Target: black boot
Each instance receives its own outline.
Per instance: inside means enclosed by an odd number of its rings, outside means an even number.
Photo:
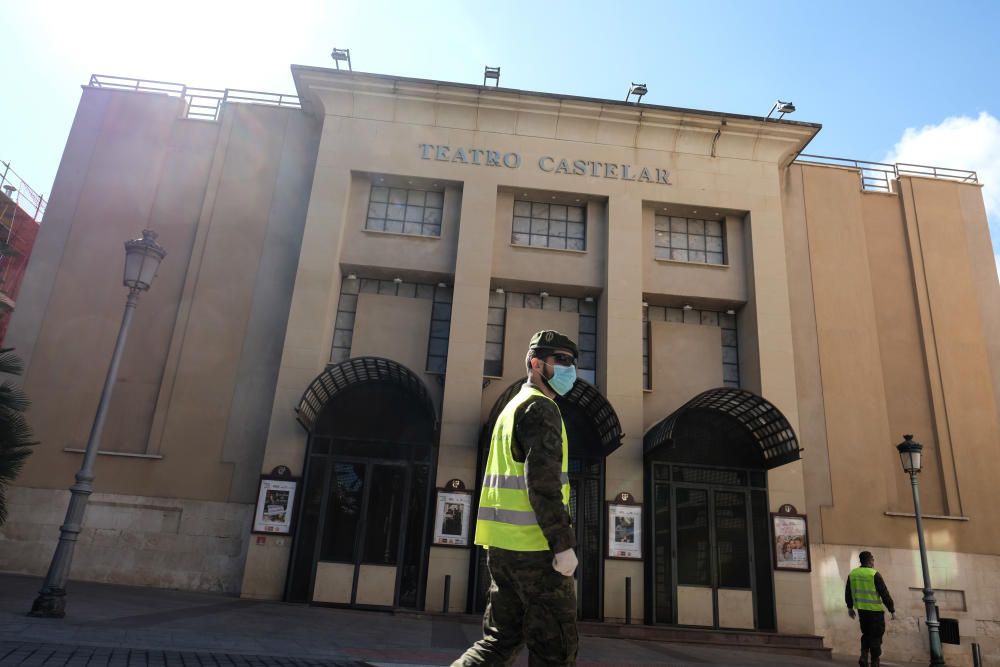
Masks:
[[[878,657],[873,657],[871,660],[870,667],[879,667],[880,663],[880,658]]]
[[[869,662],[868,655],[869,653],[867,649],[863,649],[860,657],[858,661],[859,667],[870,667]]]

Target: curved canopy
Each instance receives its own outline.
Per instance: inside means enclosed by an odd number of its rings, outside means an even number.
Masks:
[[[338,364],[331,364],[309,385],[296,408],[297,420],[309,433],[313,432],[318,418],[326,404],[335,396],[349,387],[364,383],[393,384],[407,389],[422,406],[431,420],[436,424],[437,420],[436,410],[426,387],[420,378],[405,366],[389,359],[374,357],[359,357],[349,359]]]
[[[770,469],[800,459],[800,450],[796,436],[784,415],[766,399],[746,390],[724,387],[720,387],[699,394],[667,417],[649,429],[644,437],[644,452],[647,456],[659,447],[673,445],[675,430],[688,418],[709,412],[723,415],[735,421],[748,433],[759,451],[764,469]]]
[[[575,410],[580,412],[599,440],[599,455],[606,457],[620,446],[623,436],[619,420],[612,406],[596,387],[581,379],[578,379],[568,394],[555,399],[565,413]],[[512,384],[499,396],[492,409],[485,427],[485,434],[491,433],[497,418],[504,407],[520,390],[525,380],[518,380]]]

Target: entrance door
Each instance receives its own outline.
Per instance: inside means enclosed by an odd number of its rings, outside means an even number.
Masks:
[[[743,629],[760,627],[758,620],[757,580],[760,545],[766,544],[766,535],[759,535],[755,545],[754,527],[759,531],[763,522],[754,520],[754,514],[764,506],[755,495],[765,493],[747,488],[748,471],[722,470],[674,466],[673,478],[661,474],[654,486],[653,536],[655,607],[656,621],[704,627]],[[684,478],[699,478],[707,483],[683,483]],[[717,482],[734,484],[723,486]]]
[[[601,461],[586,462],[579,459],[571,459],[569,463],[570,503],[570,514],[576,533],[577,546],[576,550],[579,562],[575,577],[577,582],[578,616],[581,620],[601,620],[601,568],[603,556],[601,540],[602,496]]]
[[[331,458],[328,463],[325,495],[320,513],[320,530],[311,596],[313,602],[365,607],[415,606],[416,598],[414,574],[419,570],[419,554],[408,553],[407,543],[420,542],[419,535],[408,535],[408,529],[423,530],[425,486],[419,479],[426,476],[426,466],[410,466],[402,462]]]

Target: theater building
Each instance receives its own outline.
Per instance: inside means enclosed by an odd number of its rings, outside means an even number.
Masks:
[[[980,184],[973,172],[809,157],[804,152],[820,124],[295,66],[296,97],[206,90],[95,76],[83,93],[8,337],[23,358],[38,445],[9,496],[11,518],[0,530],[0,569],[44,574],[95,410],[124,305],[122,241],[151,228],[168,254],[150,291],[141,295],[114,392],[73,578],[238,593],[244,597],[373,609],[443,610],[458,612],[481,610],[486,576],[480,550],[455,544],[473,518],[488,432],[500,408],[523,381],[525,344],[537,329],[558,329],[580,342],[579,383],[560,403],[570,436],[572,507],[578,538],[580,619],[821,636],[835,650],[854,652],[857,626],[845,614],[842,583],[861,549],[873,550],[900,612],[885,645],[893,660],[926,656],[920,571],[910,486],[894,446],[908,433],[925,446],[920,484],[932,575],[942,615],[959,619],[963,640],[980,641],[987,656],[1000,653],[1000,537],[994,509],[1000,456],[1000,298]],[[260,494],[261,478],[285,467],[298,486],[286,518],[277,496]],[[288,534],[254,531],[262,513],[290,525]],[[437,490],[460,491],[472,491],[469,506],[456,493],[442,515]],[[948,647],[948,658],[959,664],[968,647]]]

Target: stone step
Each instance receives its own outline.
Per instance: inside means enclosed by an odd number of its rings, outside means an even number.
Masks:
[[[757,650],[825,659],[832,659],[832,649],[823,646],[823,637],[814,635],[792,634],[745,630],[729,630],[672,626],[590,622],[579,622],[579,630],[582,635],[610,638],[705,645],[714,645],[724,648],[738,648],[742,650]]]

